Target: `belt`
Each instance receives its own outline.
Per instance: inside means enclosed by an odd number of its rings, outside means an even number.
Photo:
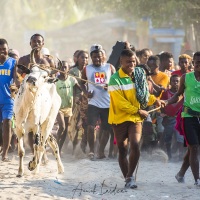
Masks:
[[[188,107],[185,107],[184,105],[183,112],[184,112],[194,117],[200,117],[200,112],[195,111]]]

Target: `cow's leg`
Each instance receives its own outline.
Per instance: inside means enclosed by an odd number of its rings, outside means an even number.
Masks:
[[[22,177],[24,173],[24,165],[23,160],[25,153],[25,151],[23,145],[23,134],[17,127],[16,130],[16,134],[18,138],[18,148],[19,162],[19,166],[18,173],[17,177]]]
[[[35,174],[37,174],[39,171],[41,161],[44,153],[45,149],[44,145],[40,145],[42,144],[38,145],[36,154],[38,155],[36,157],[37,161],[35,170]]]
[[[57,161],[58,171],[58,173],[64,173],[64,167],[61,161],[60,155],[59,152],[59,148],[55,138],[54,139],[53,135],[49,135],[49,136],[47,140],[47,141],[49,145],[52,149],[54,153],[55,157]]]
[[[45,144],[41,138],[39,137],[43,137],[38,134],[36,134],[34,148],[34,155],[33,160],[29,162],[29,166],[28,167],[30,171],[31,171],[35,170],[35,174],[37,174],[39,171],[39,169],[41,161],[43,155],[45,150],[45,145],[43,144]]]
[[[37,166],[38,162],[38,154],[39,144],[34,144],[34,155],[32,161],[29,162],[28,169],[31,171],[35,170]]]
[[[43,155],[42,158],[42,162],[45,166],[47,164],[49,160],[48,159],[46,151],[46,143],[48,142],[45,142]],[[36,136],[35,144],[38,145],[41,143],[40,140],[40,139],[38,136],[38,140]],[[34,155],[38,156],[37,157],[38,160],[39,156],[39,155],[35,153]]]
[[[35,128],[33,132],[37,133],[35,135],[35,142],[33,146],[34,154],[32,161],[29,162],[28,169],[31,171],[35,170],[37,168],[39,161],[39,157],[40,143],[40,139],[39,126],[37,126],[39,125],[35,126]],[[37,169],[36,171],[38,171]]]
[[[36,174],[40,171],[39,170],[43,155],[47,153],[46,152],[45,148],[48,136],[48,132],[50,132],[49,127],[51,127],[48,120],[47,119],[46,123],[41,126],[40,135],[36,134],[36,137],[34,149],[34,156],[33,161],[29,163],[29,166],[31,166],[33,171],[34,170],[35,170],[35,174]],[[53,124],[52,125],[53,127]]]

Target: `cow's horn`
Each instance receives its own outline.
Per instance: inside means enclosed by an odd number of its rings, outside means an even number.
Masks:
[[[36,48],[34,48],[31,50],[30,57],[30,63],[32,63],[36,64],[34,56],[34,51],[35,53]]]
[[[32,49],[30,55],[30,63],[36,64],[35,57],[34,58],[34,53],[36,49],[40,49],[37,47],[36,47]]]

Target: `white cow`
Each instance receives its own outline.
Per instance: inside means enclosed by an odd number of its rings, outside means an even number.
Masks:
[[[56,85],[48,82],[48,72],[41,69],[38,64],[34,64],[31,69],[29,74],[26,75],[23,81],[15,98],[14,103],[15,124],[16,126],[15,132],[18,138],[18,146],[19,162],[18,177],[23,176],[24,170],[23,162],[23,158],[25,153],[23,145],[23,138],[24,134],[28,134],[29,132],[33,132],[36,136],[36,142],[34,145],[34,155],[33,160],[29,162],[29,170],[35,170],[36,174],[39,170],[39,166],[41,162],[41,159],[45,149],[46,141],[54,152],[57,162],[58,169],[58,173],[64,173],[64,168],[60,158],[59,149],[55,138],[50,134],[54,124],[57,115],[61,104],[61,100],[56,90]],[[32,50],[31,55],[31,61],[34,62],[33,56],[34,50]]]

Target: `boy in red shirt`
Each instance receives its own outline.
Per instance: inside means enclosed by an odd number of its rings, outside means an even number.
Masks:
[[[183,154],[183,146],[184,140],[183,136],[179,134],[177,130],[175,128],[176,120],[176,116],[179,110],[182,106],[183,102],[183,97],[180,97],[180,98],[178,102],[174,104],[168,105],[163,109],[162,110],[163,116],[163,121],[162,123],[164,127],[164,140],[167,151],[167,152],[169,159],[170,160],[172,156],[171,153],[171,148],[172,138],[174,134],[175,134],[179,152],[179,159]],[[170,79],[170,89],[168,89],[162,94],[161,99],[164,100],[170,99],[178,90],[179,85],[180,81],[180,77],[179,76],[175,74],[176,75],[172,75]]]
[[[181,77],[182,75],[191,71],[190,69],[189,71],[189,66],[190,68],[192,58],[188,55],[187,54],[183,54],[179,56],[179,63],[178,63],[180,67],[180,69],[172,72],[171,75],[175,75],[176,74]]]

